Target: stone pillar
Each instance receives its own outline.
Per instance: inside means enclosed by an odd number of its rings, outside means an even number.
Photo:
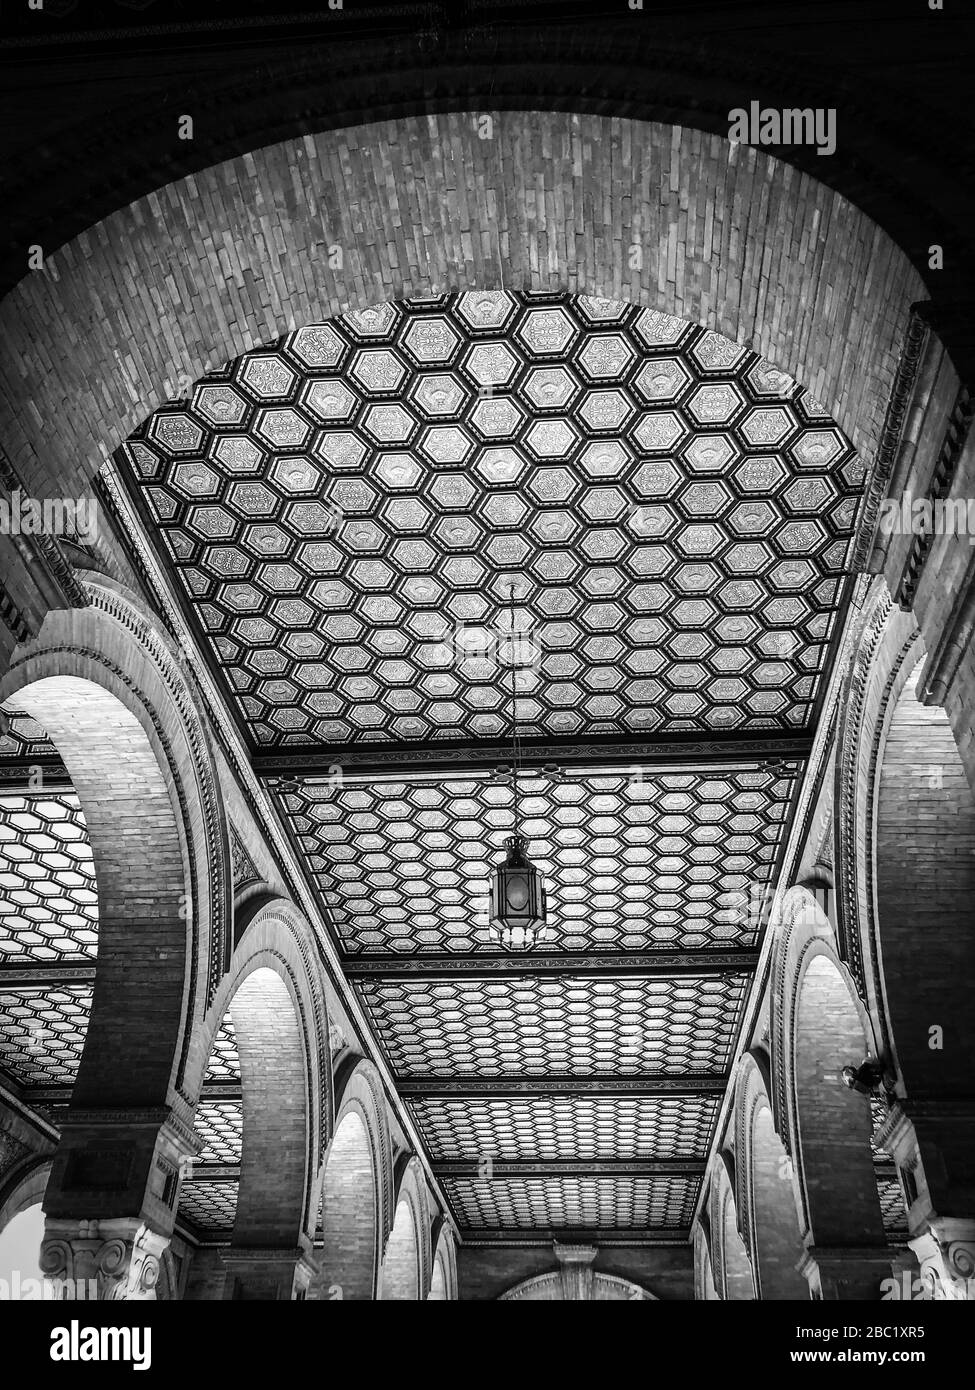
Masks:
[[[554,1250],[559,1266],[562,1291],[561,1297],[565,1300],[592,1300],[594,1280],[592,1266],[597,1254],[596,1247],[561,1245],[555,1241]]]
[[[80,1281],[77,1297],[106,1299],[155,1299],[163,1255],[169,1244],[178,1203],[180,1179],[198,1145],[189,1118],[166,1108],[134,1111],[68,1111],[44,1199],[45,1231],[40,1260],[42,1272],[52,1280]]]
[[[883,1281],[892,1278],[891,1251],[885,1247],[822,1247],[810,1246],[798,1266],[799,1271],[808,1281],[812,1299],[819,1301],[841,1301],[845,1300],[874,1301],[881,1299]]]
[[[224,1298],[228,1300],[245,1300],[284,1301],[305,1299],[315,1272],[314,1264],[308,1252],[302,1248],[283,1249],[271,1247],[232,1247],[222,1252],[222,1259],[227,1268],[227,1275]]]

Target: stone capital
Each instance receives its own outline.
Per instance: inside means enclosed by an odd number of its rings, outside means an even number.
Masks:
[[[909,1242],[918,1260],[920,1282],[928,1297],[941,1301],[975,1301],[975,1219],[934,1218],[927,1229]]]
[[[154,1231],[139,1217],[98,1220],[59,1219],[48,1217],[40,1257],[40,1267],[45,1278],[64,1286],[66,1298],[133,1301],[155,1300],[163,1256],[170,1239]]]

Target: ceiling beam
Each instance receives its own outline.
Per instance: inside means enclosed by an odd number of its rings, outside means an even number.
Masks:
[[[0,758],[0,791],[4,794],[25,794],[40,795],[73,790],[73,784],[61,759],[43,754],[34,758],[22,759]]]
[[[649,1095],[664,1096],[721,1096],[728,1085],[729,1072],[690,1075],[643,1074],[630,1076],[600,1075],[584,1077],[551,1075],[534,1077],[515,1076],[431,1077],[396,1078],[397,1093],[406,1100],[418,1097],[478,1098],[483,1097],[517,1097],[529,1095],[606,1095],[632,1097]]]
[[[485,1160],[455,1160],[432,1163],[435,1174],[442,1178],[472,1178],[488,1182],[506,1178],[531,1177],[566,1177],[571,1176],[596,1177],[633,1176],[637,1177],[676,1176],[702,1177],[706,1169],[705,1158],[689,1160],[611,1159],[569,1160],[491,1160],[489,1172]]]
[[[29,965],[0,965],[0,989],[85,983],[95,981],[96,963],[66,962],[61,961],[43,962],[32,961]]]
[[[603,1248],[613,1246],[663,1246],[686,1245],[690,1239],[690,1227],[667,1228],[663,1227],[617,1228],[610,1227],[588,1228],[539,1228],[535,1229],[505,1228],[472,1228],[459,1226],[459,1236],[462,1244],[472,1246],[535,1246],[551,1248],[554,1242],[569,1245],[588,1245]]]
[[[562,770],[637,767],[643,772],[672,771],[679,768],[720,767],[803,761],[809,756],[812,741],[810,734],[770,734],[751,737],[715,730],[707,735],[675,735],[644,739],[630,735],[606,735],[589,738],[533,738],[521,740],[520,765],[524,768],[556,767]],[[484,771],[512,763],[511,741],[483,739],[461,741],[358,743],[346,745],[310,745],[297,750],[257,753],[251,758],[254,770],[260,778],[338,779],[338,768],[343,783],[357,779],[365,781],[428,777]]]
[[[349,980],[407,977],[427,981],[493,979],[516,979],[528,976],[631,977],[666,979],[679,977],[704,978],[729,974],[750,974],[757,964],[758,952],[750,950],[686,952],[658,950],[653,952],[625,953],[580,952],[557,954],[538,953],[513,956],[509,953],[480,952],[461,955],[419,952],[412,955],[390,954],[347,957],[343,959],[343,972]]]

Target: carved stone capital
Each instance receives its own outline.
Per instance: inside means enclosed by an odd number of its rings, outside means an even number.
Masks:
[[[97,1221],[49,1219],[46,1223],[40,1258],[40,1269],[45,1278],[65,1286],[65,1296],[69,1298],[96,1298],[100,1300],[155,1300],[163,1255],[169,1243],[168,1238],[152,1230],[137,1217]]]
[[[939,1301],[975,1301],[975,1220],[940,1219],[932,1222],[926,1231],[908,1242],[918,1259],[920,1281],[926,1296]]]

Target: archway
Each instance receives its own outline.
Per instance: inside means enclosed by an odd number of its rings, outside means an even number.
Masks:
[[[797,1267],[804,1253],[793,1189],[793,1166],[774,1127],[770,1105],[767,1100],[758,1100],[753,1113],[750,1139],[753,1235],[755,1254],[755,1279],[758,1297],[764,1300],[808,1300],[810,1288]]]
[[[845,1085],[840,1072],[845,1065],[858,1065],[870,1051],[861,1012],[834,956],[819,942],[807,951],[799,977],[794,1019],[794,1093],[797,1152],[807,1225],[806,1243],[815,1261],[804,1268],[816,1296],[831,1298],[872,1298],[890,1269],[871,1146],[873,1124],[869,1099]]]
[[[42,676],[21,686],[6,703],[26,713],[47,732],[64,763],[81,806],[90,844],[98,896],[99,961],[91,1000],[91,1016],[71,1100],[75,1106],[123,1106],[154,1097],[164,1103],[171,1085],[183,1020],[190,893],[183,853],[183,841],[169,781],[142,723],[115,693],[89,679],[67,674]]]
[[[275,900],[252,908],[253,918],[244,929],[227,977],[194,1041],[193,1075],[200,1094],[196,1122],[205,1150],[182,1185],[180,1215],[194,1231],[198,1246],[186,1295],[191,1298],[283,1299],[304,1297],[312,1274],[311,1247],[314,1178],[330,1122],[330,1102],[327,1021],[319,985],[312,969],[307,925],[288,902]],[[234,1118],[224,1115],[222,1127],[208,1113],[214,1080],[240,1089],[235,1108],[236,1140],[227,1145],[220,1132],[234,1127]],[[213,1204],[213,1183],[221,1189],[221,1205]]]
[[[815,392],[865,455],[873,453],[911,305],[925,292],[906,256],[851,203],[759,149],[740,150],[723,138],[677,126],[558,112],[494,112],[494,139],[482,141],[471,112],[412,117],[288,140],[194,174],[109,216],[49,259],[58,275],[27,275],[6,299],[2,315],[12,363],[44,361],[49,370],[35,374],[31,403],[11,414],[8,449],[27,485],[45,496],[39,472],[76,479],[93,464],[92,439],[107,457],[148,413],[204,374],[298,326],[386,299],[422,295],[436,288],[561,288],[628,300],[705,325],[759,352]],[[762,221],[765,234],[713,241],[710,218],[682,216],[680,189],[692,181],[704,203]],[[165,335],[127,288],[134,282],[146,286],[147,302],[172,300],[165,267],[178,262],[194,285],[193,314],[175,314]],[[535,189],[551,179],[553,150],[566,185],[563,204],[539,216]],[[612,167],[621,141],[647,178],[638,198]],[[583,207],[593,185],[607,191],[602,219],[574,222],[568,209]],[[469,221],[456,217],[455,177],[465,167],[479,172],[464,190]],[[328,225],[321,217],[322,197],[294,197],[295,170],[329,200]],[[299,247],[313,274],[295,273],[272,247]],[[404,244],[402,225],[427,226],[422,245]],[[807,262],[786,252],[805,239],[820,250]],[[21,402],[21,384],[12,367],[5,397]],[[230,237],[238,262],[231,277],[221,256]],[[126,340],[125,370],[118,370],[118,333]],[[872,268],[870,303],[857,291]],[[494,229],[494,234],[470,238],[470,225]],[[37,422],[59,419],[56,439]],[[374,198],[376,180],[398,197]],[[329,197],[342,167],[342,197]],[[782,248],[770,274],[768,247]],[[839,324],[847,351],[835,350]]]
[[[380,1298],[385,1301],[405,1301],[416,1300],[420,1298],[419,1253],[415,1216],[412,1202],[407,1198],[401,1198],[397,1206],[392,1230],[390,1235],[382,1268]]]
[[[746,1246],[739,1231],[733,1196],[729,1186],[725,1183],[725,1189],[720,1201],[723,1286],[723,1298],[730,1301],[754,1300],[755,1292],[751,1266]]]
[[[322,1250],[319,1279],[320,1297],[348,1300],[368,1300],[376,1297],[377,1183],[368,1131],[361,1112],[356,1106],[350,1105],[337,1126],[326,1157],[322,1196]]]

